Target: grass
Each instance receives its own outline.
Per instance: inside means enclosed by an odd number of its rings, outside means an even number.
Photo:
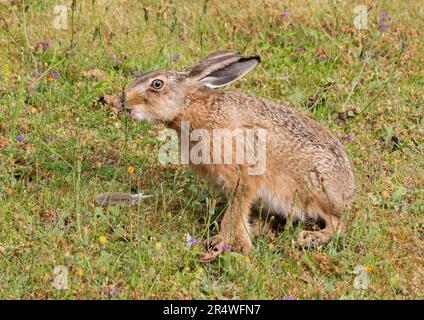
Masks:
[[[277,299],[290,296],[299,299],[424,299],[424,281],[423,106],[424,14],[421,1],[355,1],[351,4],[334,1],[233,1],[76,1],[67,1],[68,30],[54,29],[56,1],[0,1],[0,298],[51,299]],[[116,94],[132,81],[136,72],[167,67],[181,70],[211,51],[227,48],[262,55],[263,63],[248,76],[232,86],[256,95],[288,102],[307,113],[342,138],[354,167],[359,187],[354,208],[345,213],[346,229],[327,247],[315,250],[299,250],[293,242],[298,229],[288,228],[279,236],[264,235],[255,240],[255,247],[249,260],[238,254],[227,253],[214,262],[203,266],[196,257],[199,248],[185,249],[187,232],[198,240],[216,232],[217,220],[225,206],[225,199],[184,167],[159,164],[156,155],[161,143],[156,137],[160,127],[131,121],[116,114],[109,106],[96,102],[102,94]],[[135,207],[97,208],[93,196],[104,191],[140,191],[154,195]],[[353,29],[354,5],[365,3],[369,9],[367,30]],[[68,269],[69,289],[57,290],[53,287],[54,268],[62,264]],[[366,266],[369,283],[368,290],[354,289],[354,268],[359,265]],[[103,80],[84,77],[83,72],[97,68],[108,74]],[[381,29],[381,11],[386,11],[387,29]],[[38,43],[50,39],[51,43],[44,52]],[[25,136],[22,142],[16,140],[18,134]]]

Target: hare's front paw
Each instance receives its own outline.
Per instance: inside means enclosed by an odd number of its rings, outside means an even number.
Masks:
[[[250,252],[251,245],[250,241],[243,241],[239,239],[234,241],[230,244],[226,241],[225,241],[221,235],[217,235],[212,237],[205,241],[205,247],[207,251],[204,253],[199,254],[200,261],[206,263],[214,260],[221,253],[229,249],[235,252],[240,252],[246,255]]]
[[[207,251],[203,253],[199,254],[199,257],[200,261],[205,263],[208,262],[213,261],[219,254],[227,249],[228,249],[228,244],[225,243],[223,239],[220,235],[217,235],[210,238],[205,241],[205,248]]]

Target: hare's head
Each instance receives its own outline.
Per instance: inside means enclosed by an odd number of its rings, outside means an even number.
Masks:
[[[230,51],[218,51],[207,56],[203,60],[186,70],[181,72],[161,70],[152,72],[145,74],[140,78],[130,87],[126,90],[126,109],[129,111],[132,118],[144,121],[153,122],[166,122],[171,121],[184,110],[186,102],[186,97],[191,95],[203,87],[216,88],[226,85],[242,77],[256,66],[260,61],[260,56],[242,56],[236,52]]]

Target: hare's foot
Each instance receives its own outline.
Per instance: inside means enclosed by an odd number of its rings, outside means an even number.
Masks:
[[[299,234],[298,241],[297,241],[300,246],[306,248],[316,248],[320,246],[328,244],[331,240],[335,232],[339,226],[340,222],[339,218],[332,216],[325,216],[323,218],[325,222],[325,226],[323,229],[314,231],[302,230]]]
[[[323,232],[323,230],[316,231],[312,231],[302,230],[299,234],[298,241],[297,241],[300,246],[306,248],[316,248],[322,245],[325,245],[330,242],[332,235],[326,232]]]
[[[251,248],[251,244],[250,240],[241,240],[239,239],[231,242],[231,245],[226,241],[224,241],[222,235],[217,235],[212,237],[205,241],[205,246],[206,252],[199,254],[200,261],[206,263],[214,260],[221,253],[227,250],[229,250],[247,255],[249,254]]]
[[[222,252],[226,250],[228,245],[224,243],[224,241],[220,235],[217,235],[210,238],[205,241],[205,246],[206,252],[202,253],[199,254],[199,257],[200,261],[206,263],[212,261]]]

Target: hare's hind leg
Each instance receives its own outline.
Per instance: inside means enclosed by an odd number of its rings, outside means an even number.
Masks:
[[[324,245],[328,244],[341,224],[340,218],[333,215],[323,214],[319,216],[324,220],[325,224],[325,228],[315,231],[303,230],[299,233],[298,242],[299,245],[306,248],[315,248]]]

